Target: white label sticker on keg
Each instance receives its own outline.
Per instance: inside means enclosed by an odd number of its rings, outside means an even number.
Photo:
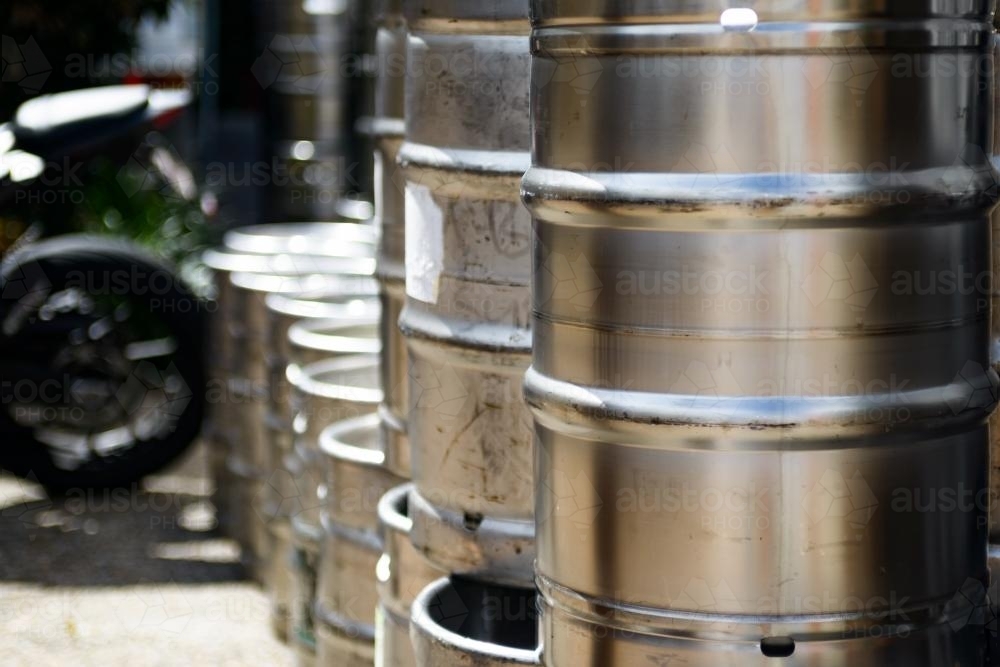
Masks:
[[[439,281],[443,268],[443,237],[444,215],[428,186],[419,184],[407,183],[405,192],[406,240],[405,260],[406,268],[406,292],[409,297],[428,303],[436,303],[438,297]]]

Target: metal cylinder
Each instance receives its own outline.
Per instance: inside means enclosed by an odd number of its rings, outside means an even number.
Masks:
[[[376,621],[376,635],[377,639],[375,667],[416,667],[410,636],[410,607],[421,591],[444,574],[435,568],[416,551],[410,539],[412,524],[408,511],[408,499],[413,484],[405,484],[391,490],[383,496],[378,505],[379,535],[384,549],[376,570],[379,603]]]
[[[318,664],[328,665],[371,665],[374,660],[375,623],[377,599],[375,572],[383,550],[377,531],[377,501],[390,489],[403,481],[384,467],[384,455],[378,448],[378,415],[370,415],[334,424],[323,432],[320,444],[325,460],[327,495],[322,512],[323,536],[318,574],[314,619],[316,627]]]
[[[497,667],[539,664],[535,599],[535,592],[529,589],[511,588],[454,577],[441,579],[427,586],[414,601],[412,609],[411,637],[417,665],[428,667],[443,665],[458,667]]]
[[[530,217],[519,201],[519,179],[529,162],[528,74],[529,56],[527,3],[513,0],[468,3],[416,0],[403,4],[410,34],[407,47],[406,134],[399,156],[405,182],[406,248],[406,306],[399,320],[410,354],[408,423],[415,488],[410,507],[414,545],[444,571],[486,577],[493,581],[531,585],[534,551],[531,420],[522,398],[521,381],[530,360]]]
[[[369,275],[373,269],[374,230],[368,225],[324,222],[249,226],[226,232],[223,249],[210,250],[203,254],[203,262],[213,272],[216,307],[210,321],[210,352],[208,358],[211,379],[208,398],[211,408],[206,430],[211,446],[211,466],[216,483],[213,498],[223,533],[231,535],[245,534],[248,524],[236,515],[249,509],[249,505],[235,506],[229,499],[234,495],[246,495],[232,487],[260,474],[254,471],[249,456],[228,464],[227,459],[237,443],[241,449],[247,445],[241,428],[245,421],[244,407],[249,400],[259,407],[260,392],[253,392],[244,378],[245,349],[251,325],[247,323],[245,297],[229,278],[233,273],[290,276],[307,273],[344,274],[348,275],[325,288],[324,294],[329,298],[329,289],[346,293],[370,290]],[[353,317],[365,307],[352,305],[346,309],[335,303],[324,315]]]
[[[329,299],[335,300],[355,291],[358,278],[368,267],[351,259],[282,255],[289,263],[286,273],[232,273],[228,279],[233,286],[235,312],[239,313],[242,333],[236,338],[234,352],[236,362],[223,399],[236,427],[228,457],[239,461],[238,467],[252,471],[250,477],[243,475],[233,478],[238,484],[256,478],[254,497],[267,490],[268,479],[282,471],[281,454],[272,446],[275,434],[282,431],[283,425],[275,421],[269,386],[269,347],[267,298],[272,294],[293,295],[320,294]],[[252,508],[231,506],[235,521],[251,526],[248,530],[238,529],[236,533],[246,536],[249,531],[250,541],[245,544],[245,560],[254,578],[266,584],[266,578],[273,552],[267,520],[261,520],[259,510],[265,509],[259,503]],[[247,494],[236,490],[235,495],[243,497]],[[320,269],[326,269],[325,273],[315,273]]]
[[[362,122],[361,129],[371,137],[374,151],[375,221],[380,233],[375,276],[379,278],[383,315],[381,336],[383,341],[382,362],[383,385],[386,390],[386,403],[379,409],[382,416],[380,436],[388,467],[399,476],[409,478],[411,465],[406,435],[406,383],[407,359],[405,342],[398,328],[398,320],[405,301],[405,236],[403,191],[398,179],[396,162],[404,131],[404,103],[406,31],[399,0],[381,0],[376,7],[374,115]]]
[[[995,203],[995,173],[985,156],[993,114],[989,36],[993,3],[751,2],[754,9],[720,11],[727,3],[572,2],[533,0],[533,164],[523,180],[524,198],[534,217],[534,359],[524,386],[536,420],[537,532],[544,663],[552,667],[681,663],[688,665],[906,665],[981,664],[984,632],[964,592],[986,582],[986,420],[996,401],[997,375],[989,369],[988,309],[977,290],[956,289],[943,277],[991,270],[988,211]],[[955,66],[949,76],[923,76],[916,72]]]
[[[229,279],[233,273],[285,276],[303,272],[331,273],[346,270],[364,280],[363,274],[373,269],[373,262],[362,255],[356,258],[338,257],[337,253],[362,251],[369,244],[362,244],[365,229],[359,225],[311,224],[248,227],[226,234],[226,249],[206,251],[202,261],[212,271],[216,306],[210,321],[208,366],[210,379],[207,397],[210,409],[205,431],[211,446],[211,466],[216,483],[216,492],[212,495],[224,534],[234,534],[238,523],[234,515],[240,511],[228,501],[233,492],[230,481],[240,482],[245,476],[230,477],[229,470],[235,468],[248,473],[251,461],[244,455],[242,463],[228,465],[226,460],[236,443],[244,447],[241,428],[244,423],[243,406],[250,401],[259,401],[261,392],[251,393],[243,371],[248,333],[243,294]],[[301,251],[310,235],[314,238],[312,248],[317,255],[305,256],[288,254]],[[265,255],[268,247],[283,254]],[[346,280],[337,281],[346,287]]]
[[[354,352],[377,351],[378,342],[372,325],[378,321],[378,304],[373,299],[377,289],[374,279],[365,277],[358,279],[356,287],[345,293],[337,289],[327,292],[296,294],[272,294],[267,296],[266,303],[270,321],[265,352],[272,414],[277,430],[271,446],[277,450],[290,450],[292,443],[292,414],[287,377],[287,369],[293,357],[308,354],[307,350],[299,349],[291,337],[293,327],[300,322],[312,324],[314,345],[331,351],[322,353],[324,359]],[[297,340],[302,334],[301,327],[295,333]],[[368,339],[356,334],[369,333]]]
[[[318,527],[322,492],[321,471],[317,455],[319,435],[324,426],[346,419],[373,413],[383,395],[378,385],[377,362],[375,356],[353,355],[333,358],[302,367],[288,366],[288,382],[293,387],[295,419],[294,430],[296,445],[280,452],[280,469],[269,477],[257,504],[259,518],[266,524],[270,545],[266,583],[271,595],[274,625],[282,635],[288,633],[294,583],[293,572],[288,564],[291,557],[293,537],[290,520],[298,517]]]

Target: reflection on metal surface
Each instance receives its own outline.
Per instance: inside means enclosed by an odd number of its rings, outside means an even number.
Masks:
[[[987,418],[996,401],[997,376],[989,367],[988,301],[976,285],[957,288],[945,276],[986,275],[992,266],[988,212],[996,201],[996,175],[986,156],[994,111],[989,19],[994,3],[926,2],[897,7],[868,2],[755,3],[734,27],[716,2],[687,2],[667,9],[653,2],[533,0],[533,162],[523,181],[524,200],[534,216],[534,351],[524,390],[535,415],[538,542],[537,577],[541,591],[543,660],[546,665],[898,665],[981,664],[985,628],[967,612],[986,581]],[[953,65],[950,75],[914,74]]]

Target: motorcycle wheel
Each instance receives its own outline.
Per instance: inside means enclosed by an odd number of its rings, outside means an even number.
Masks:
[[[175,460],[199,434],[205,409],[206,378],[203,359],[204,304],[183,285],[171,267],[129,243],[104,237],[65,236],[34,243],[3,258],[0,268],[0,467],[52,489],[126,487]]]

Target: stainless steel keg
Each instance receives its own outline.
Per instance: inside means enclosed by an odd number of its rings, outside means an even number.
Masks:
[[[257,493],[266,490],[266,481],[281,470],[281,460],[272,447],[272,437],[282,426],[274,421],[271,407],[268,366],[268,316],[266,301],[270,294],[298,295],[320,294],[329,299],[337,299],[341,291],[345,295],[357,291],[355,283],[370,267],[363,259],[282,255],[270,261],[276,269],[270,273],[233,273],[228,277],[233,287],[234,312],[239,314],[242,331],[235,337],[234,366],[223,397],[224,411],[235,425],[229,457],[240,461],[237,467],[252,471],[251,476],[241,475],[233,478],[237,483],[252,479]],[[271,552],[270,536],[266,524],[254,510],[263,508],[232,504],[233,522],[250,528],[235,531],[245,536],[249,532],[249,542],[244,542],[247,563],[254,577],[264,583]],[[235,491],[233,495],[246,496],[244,491]]]
[[[289,566],[293,559],[303,559],[296,568],[306,567],[311,551],[303,542],[310,534],[318,534],[320,508],[325,491],[322,481],[318,442],[322,427],[343,420],[373,413],[383,395],[378,385],[377,358],[373,355],[359,355],[348,352],[361,341],[345,344],[345,354],[301,367],[293,364],[288,367],[288,381],[293,389],[293,409],[295,413],[296,445],[281,453],[281,467],[269,480],[257,503],[259,519],[266,524],[271,544],[266,581],[271,596],[274,626],[282,633],[296,639],[311,628],[291,625],[294,605],[311,605],[312,596],[296,598],[296,578],[302,581],[303,572]],[[301,521],[297,547],[292,520]]]
[[[376,619],[376,652],[375,667],[417,667],[410,637],[410,607],[421,591],[444,574],[419,555],[409,538],[412,525],[408,511],[408,500],[413,484],[405,484],[391,490],[383,496],[378,505],[379,534],[383,547],[383,552],[376,568],[377,587],[379,602]]]
[[[427,586],[413,603],[412,612],[411,637],[417,665],[424,667],[448,666],[461,667],[499,667],[540,664],[537,637],[535,591],[494,585],[461,578],[443,578]]]
[[[350,284],[357,283],[364,290],[374,265],[372,258],[375,237],[372,227],[353,223],[314,222],[251,226],[232,230],[225,235],[223,249],[204,252],[203,261],[213,273],[217,307],[211,320],[209,365],[211,381],[208,399],[212,408],[205,431],[212,444],[211,468],[217,485],[213,499],[223,532],[235,535],[239,524],[244,533],[247,524],[234,516],[250,506],[233,507],[229,497],[237,493],[230,482],[261,476],[247,456],[229,465],[226,460],[235,442],[245,448],[241,427],[245,422],[244,408],[249,402],[254,409],[262,407],[260,391],[252,391],[251,383],[246,381],[245,365],[248,334],[258,323],[247,323],[245,296],[231,283],[230,276],[235,273],[292,276],[305,273],[344,274],[351,277],[337,280],[337,288],[345,293],[354,291]],[[337,315],[354,316],[359,306],[352,305],[346,310],[333,304]],[[229,475],[230,469],[238,471],[234,478]],[[272,283],[282,278],[271,278]]]
[[[386,402],[380,409],[382,420],[380,436],[388,467],[399,476],[409,479],[411,466],[405,419],[408,405],[406,400],[407,362],[406,345],[397,325],[405,300],[405,246],[404,201],[402,189],[395,178],[398,152],[404,136],[406,29],[399,0],[382,0],[377,9],[375,51],[377,66],[373,117],[364,124],[364,129],[372,136],[374,148],[375,218],[380,234],[376,273],[380,283],[383,318],[381,337],[383,342],[382,369],[383,386],[386,390]]]
[[[288,230],[279,230],[280,225],[253,227],[226,234],[227,248],[204,252],[202,261],[213,273],[216,308],[210,321],[208,366],[210,374],[208,397],[210,412],[205,431],[211,446],[211,466],[217,487],[213,498],[224,534],[232,534],[236,521],[229,499],[232,489],[226,459],[235,443],[244,443],[240,435],[244,404],[262,398],[251,392],[244,378],[244,350],[248,336],[242,295],[229,279],[233,273],[290,276],[297,271],[336,272],[346,268],[349,272],[362,273],[372,269],[372,261],[362,256],[356,259],[336,256],[336,252],[354,252],[364,249],[355,240],[361,227],[354,225],[286,225]],[[313,248],[318,253],[326,253],[325,257],[292,255],[311,233],[315,238]],[[247,473],[250,461],[244,456],[244,462],[235,466]],[[280,251],[279,255],[264,254],[268,248]],[[344,243],[337,239],[345,235]]]
[[[323,536],[317,581],[316,603],[314,609],[318,665],[371,665],[374,660],[375,621],[377,600],[375,572],[383,550],[377,531],[377,509],[379,500],[385,492],[403,481],[385,468],[385,457],[378,447],[378,415],[370,415],[333,424],[323,432],[320,443],[325,459],[327,494],[322,512]]]
[[[955,276],[990,272],[989,210],[995,202],[995,173],[985,156],[993,114],[989,35],[993,3],[751,2],[736,10],[718,2],[654,3],[533,1],[533,164],[523,180],[524,198],[534,217],[534,358],[524,386],[537,423],[537,579],[541,592],[543,662],[548,666],[665,664],[710,665],[980,665],[984,630],[965,591],[986,581],[988,416],[996,401],[997,377],[989,368],[988,310],[977,287],[955,289]]]
[[[316,332],[314,336],[316,346],[331,351],[322,353],[325,358],[351,353],[345,346],[351,346],[355,352],[377,351],[378,340],[370,328],[378,319],[377,286],[373,278],[360,277],[354,281],[346,281],[330,290],[303,294],[269,294],[265,301],[269,317],[269,327],[265,352],[272,415],[277,431],[271,445],[278,450],[290,450],[292,445],[292,417],[287,378],[287,369],[294,355],[299,353],[290,336],[292,328],[297,324],[311,322]],[[365,332],[372,334],[368,339],[350,335]],[[295,335],[301,336],[301,328]]]
[[[531,585],[534,531],[530,416],[522,400],[521,381],[530,359],[530,217],[519,201],[519,179],[529,162],[528,74],[529,62],[527,3],[511,0],[459,4],[432,0],[416,0],[403,3],[408,27],[405,141],[398,156],[405,182],[406,248],[406,306],[399,321],[410,352],[408,426],[415,488],[409,509],[413,523],[412,541],[425,556],[445,571],[486,577],[493,581]]]

